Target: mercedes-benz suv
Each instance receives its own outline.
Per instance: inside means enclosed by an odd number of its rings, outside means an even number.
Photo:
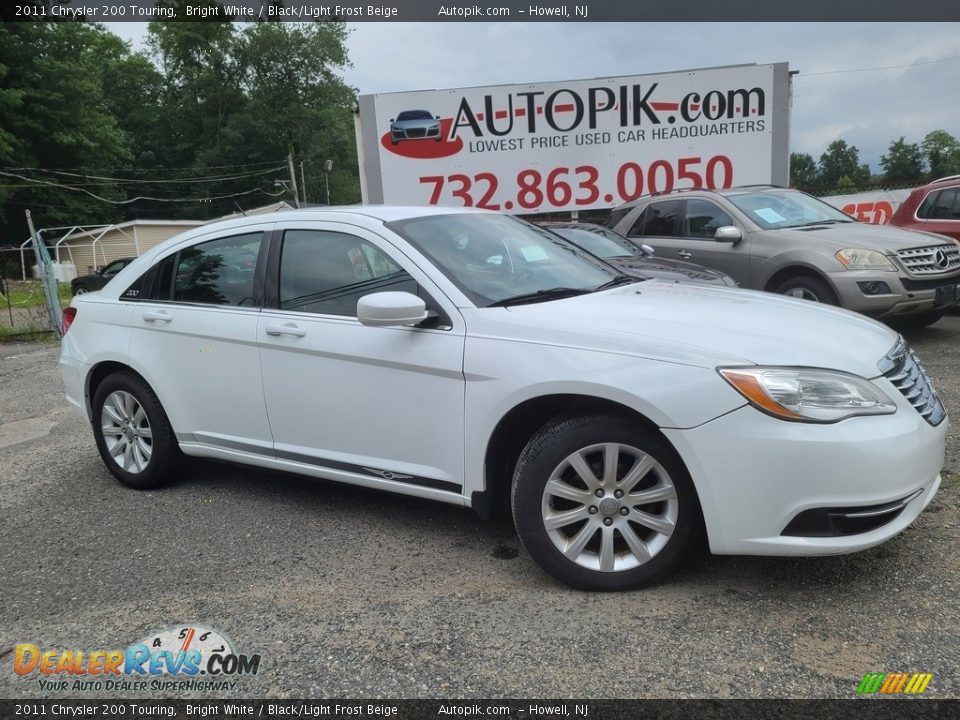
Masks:
[[[687,190],[641,198],[613,210],[608,225],[636,242],[650,245],[658,255],[683,259],[723,271],[734,278],[741,287],[769,291],[847,308],[873,317],[916,326],[930,325],[960,299],[960,244],[941,235],[863,223],[820,200],[799,191],[769,186],[751,186],[720,190]]]

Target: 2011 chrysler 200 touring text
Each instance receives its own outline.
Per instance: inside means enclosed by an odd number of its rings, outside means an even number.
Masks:
[[[673,570],[704,530],[712,552],[725,554],[810,555],[845,553],[876,545],[908,527],[939,488],[948,420],[915,355],[893,331],[869,319],[846,311],[761,292],[636,280],[551,233],[499,213],[443,208],[363,207],[302,211],[225,222],[191,230],[143,254],[98,292],[77,296],[67,311],[60,363],[68,399],[90,420],[102,460],[120,481],[135,488],[150,488],[170,477],[182,455],[216,458],[474,507],[485,515],[499,498],[509,502],[523,546],[546,571],[575,587],[605,590],[635,588]]]

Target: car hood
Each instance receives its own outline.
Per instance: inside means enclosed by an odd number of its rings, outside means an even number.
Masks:
[[[605,260],[609,263],[628,274],[647,279],[656,278],[677,282],[687,282],[691,281],[726,285],[726,276],[722,273],[693,263],[656,257],[613,257]]]
[[[900,228],[889,225],[879,225],[856,222],[819,226],[808,228],[783,229],[773,232],[787,234],[790,239],[784,241],[795,245],[808,243],[812,240],[832,245],[837,250],[853,247],[858,247],[883,251],[887,254],[892,254],[899,250],[945,244],[950,245],[951,241],[943,236],[925,232]]]
[[[757,291],[651,280],[602,292],[535,304],[477,310],[471,333],[495,335],[500,338],[627,354],[704,367],[745,364],[818,367],[841,370],[870,378],[880,375],[877,364],[894,345],[898,335],[885,326],[856,313],[806,301]]]

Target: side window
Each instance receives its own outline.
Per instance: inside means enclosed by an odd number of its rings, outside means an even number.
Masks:
[[[676,236],[676,221],[681,201],[674,200],[648,204],[645,213],[646,217],[641,236],[672,237]]]
[[[646,207],[639,215],[632,225],[627,233],[624,233],[628,236],[638,236],[642,235],[645,220],[648,214]]]
[[[622,207],[611,210],[610,216],[607,221],[606,226],[613,229],[620,221],[630,213],[633,208],[629,206],[627,207]]]
[[[932,210],[943,191],[939,192],[932,192],[927,195],[917,210],[916,215],[918,218],[925,219],[929,219],[933,217]]]
[[[958,203],[958,194],[960,194],[960,188],[952,188],[940,191],[931,208],[930,219],[944,219],[953,220],[960,219],[960,203]]]
[[[713,203],[702,199],[691,199],[686,201],[686,208],[683,220],[682,236],[714,239],[717,228],[734,225],[732,219],[721,209]]]
[[[185,248],[178,253],[173,299],[177,302],[241,306],[251,306],[253,302],[255,267],[263,233],[257,232],[217,239]]]
[[[279,292],[281,309],[355,317],[357,301],[363,296],[378,291],[405,291],[417,293],[417,286],[413,278],[382,251],[372,244],[355,236],[337,232],[308,230],[291,230],[284,233],[280,264]]]

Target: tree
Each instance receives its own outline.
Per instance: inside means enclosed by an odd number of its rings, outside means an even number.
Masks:
[[[819,162],[820,176],[820,183],[823,188],[834,188],[838,186],[840,179],[846,176],[847,180],[856,186],[868,184],[870,175],[869,168],[865,165],[861,165],[859,159],[859,149],[855,146],[849,146],[843,139],[838,139],[829,145],[825,153],[821,155]]]
[[[67,225],[109,222],[119,217],[118,207],[92,196],[113,200],[124,197],[119,187],[112,181],[79,178],[62,174],[79,170],[86,174],[106,176],[115,168],[130,161],[128,145],[105,101],[101,42],[110,34],[100,26],[77,22],[37,23],[5,23],[0,29],[0,46],[5,67],[0,96],[0,127],[0,156],[8,167],[56,170],[43,179],[3,176],[6,188],[3,219],[8,227],[0,229],[8,242],[22,240],[25,233],[22,208],[31,207],[38,226]],[[22,176],[23,171],[9,171]]]
[[[942,130],[936,130],[927,134],[921,144],[922,153],[929,167],[929,179],[936,179],[960,173],[960,142],[950,134]]]
[[[919,144],[913,143],[907,143],[902,135],[898,140],[891,142],[887,154],[881,157],[880,164],[884,171],[884,181],[891,183],[919,184],[923,177],[923,163]]]
[[[790,153],[790,183],[791,187],[808,191],[817,188],[820,184],[817,166],[812,156],[806,153]]]

